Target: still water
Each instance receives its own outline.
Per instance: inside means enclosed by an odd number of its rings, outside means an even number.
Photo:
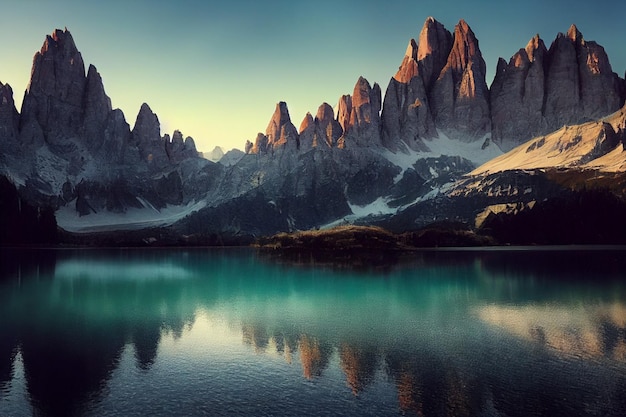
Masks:
[[[0,269],[0,416],[40,416],[302,415],[535,416],[626,416],[626,251],[613,248],[587,249],[561,250],[424,251],[402,259],[383,259],[375,255],[335,262],[301,255],[298,260],[272,259],[250,249],[62,250],[2,250]]]

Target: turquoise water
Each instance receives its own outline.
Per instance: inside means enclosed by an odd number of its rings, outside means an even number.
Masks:
[[[0,268],[0,416],[46,415],[55,416],[285,415],[562,416],[626,416],[626,251],[612,248],[560,250],[424,251],[398,260],[370,254],[362,258],[337,261],[310,256],[288,259],[266,257],[248,249],[56,250],[2,250]]]

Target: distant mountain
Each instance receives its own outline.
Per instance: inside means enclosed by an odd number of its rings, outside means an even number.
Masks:
[[[178,131],[161,136],[159,120],[147,104],[141,105],[132,131],[121,110],[112,109],[99,74],[93,64],[87,69],[69,31],[56,30],[34,56],[30,82],[19,113],[15,106],[11,87],[0,83],[0,175],[9,179],[25,203],[55,212],[60,228],[79,234],[161,228],[154,235],[182,242],[246,241],[262,235],[348,223],[381,224],[393,230],[410,230],[444,220],[462,221],[478,228],[494,223],[486,218],[530,210],[553,198],[566,199],[590,188],[607,190],[621,200],[626,189],[622,174],[626,171],[625,111],[626,82],[613,72],[603,47],[585,39],[575,26],[556,37],[549,49],[537,35],[507,62],[500,59],[491,88],[485,83],[486,66],[475,33],[462,19],[452,33],[433,18],[427,19],[417,40],[411,38],[397,73],[392,77],[383,95],[380,85],[359,77],[351,95],[340,96],[336,109],[324,102],[315,115],[307,114],[297,128],[284,101],[277,104],[264,132],[246,143],[245,152],[216,148],[204,158],[197,153],[194,140]]]
[[[224,155],[225,154],[224,149],[219,146],[216,146],[212,151],[204,155],[207,159],[213,162],[219,162],[220,160]]]

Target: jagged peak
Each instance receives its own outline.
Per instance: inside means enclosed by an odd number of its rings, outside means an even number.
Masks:
[[[175,130],[174,131],[171,140],[172,143],[176,142],[183,143],[183,135],[181,131],[177,129]]]
[[[356,85],[366,85],[371,88],[371,87],[368,80],[364,77],[361,74],[358,79]]]
[[[283,101],[279,101],[276,105],[275,111],[270,121],[266,130],[266,135],[270,136],[270,133],[274,133],[274,130],[279,127],[288,123],[291,123],[290,115],[288,110],[287,103]]]
[[[393,78],[397,81],[403,83],[408,83],[411,79],[419,74],[418,64],[417,60],[418,50],[418,46],[415,40],[411,39],[409,42],[406,52],[401,64]]]
[[[190,136],[187,136],[185,139],[184,143],[184,147],[189,150],[192,150],[197,152],[197,150],[194,139]]]
[[[61,47],[67,52],[77,53],[78,51],[76,45],[72,36],[69,30],[66,28],[63,30],[59,29],[55,29],[51,34],[46,36],[46,40],[44,42],[40,51],[41,54],[45,54],[47,52]]]
[[[473,33],[470,27],[467,22],[463,19],[460,19],[458,23],[455,27],[455,31],[458,30],[462,33],[466,34]]]
[[[8,91],[12,93],[12,88],[9,83],[3,84],[1,81],[0,83],[0,91]]]
[[[517,68],[521,68],[526,66],[529,62],[531,62],[527,52],[526,50],[522,48],[515,54],[513,56],[510,61],[509,65],[511,65]]]
[[[14,106],[13,96],[13,92],[11,87],[8,83],[4,85],[1,81],[0,84],[0,106],[4,106],[8,104]]]
[[[355,85],[352,97],[352,107],[357,108],[366,103],[370,103],[370,95],[372,88],[370,84],[367,79],[362,76],[360,76]]]
[[[439,37],[440,34],[445,34],[445,36],[451,36],[450,32],[442,24],[432,17],[428,17],[425,21],[419,36],[417,56],[417,61],[423,60],[426,56],[430,55],[434,52],[433,47],[433,42],[437,44],[435,47],[439,48],[442,41]],[[448,51],[440,51],[447,55]]]
[[[470,64],[470,62],[478,58],[479,63],[482,74],[486,72],[483,67],[485,64],[482,59],[482,55],[479,48],[479,42],[472,30],[465,20],[461,19],[455,28],[453,45],[448,60],[448,65],[450,65],[457,70],[461,70]]]
[[[295,126],[292,124],[286,102],[280,101],[282,102],[277,103],[276,108],[266,129],[266,135],[268,142],[275,149],[287,144],[294,143],[297,147],[298,139],[298,132]]]
[[[144,139],[155,140],[160,138],[160,123],[156,114],[151,109],[147,103],[143,103],[140,108],[133,130],[133,133],[140,135]]]
[[[330,121],[334,119],[334,111],[332,107],[327,103],[323,103],[323,104],[319,106],[316,117],[317,120],[322,121]]]
[[[415,61],[417,61],[418,44],[417,43],[414,39],[410,39],[405,54],[405,56]]]
[[[147,103],[144,102],[140,107],[139,115],[146,114],[153,114],[153,113],[150,107]]]
[[[300,134],[314,124],[314,120],[310,112],[307,112],[305,116],[300,125],[299,132]]]
[[[536,58],[536,52],[541,50],[541,53],[545,53],[546,49],[545,45],[543,41],[537,33],[533,38],[532,37],[525,48],[526,53],[530,62],[534,62]]]
[[[572,24],[568,30],[567,35],[566,35],[569,39],[575,43],[584,43],[584,41],[582,33],[580,32],[575,24]]]
[[[75,44],[70,32],[66,29],[63,31],[57,28],[53,33],[47,36],[40,50],[34,55],[29,84],[27,88],[27,93],[35,92],[36,94],[53,95],[57,96],[60,94],[63,96],[70,91],[63,91],[68,85],[60,87],[59,83],[50,81],[53,78],[57,80],[71,78],[70,87],[75,90],[73,96],[69,101],[78,101],[81,94],[78,90],[82,88],[85,76],[85,67],[82,57]]]
[[[352,95],[342,95],[338,101],[337,120],[341,126],[345,132],[350,126],[350,116],[352,109]]]

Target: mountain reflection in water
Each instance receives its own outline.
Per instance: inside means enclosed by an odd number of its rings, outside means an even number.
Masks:
[[[456,416],[494,415],[529,416],[626,415],[626,290],[622,276],[626,262],[625,251],[608,248],[604,250],[494,251],[422,251],[386,264],[359,262],[359,269],[300,256],[294,264],[283,258],[279,264],[250,250],[3,250],[0,271],[0,415],[27,414],[52,415],[215,415],[226,414],[305,415],[328,414]]]

